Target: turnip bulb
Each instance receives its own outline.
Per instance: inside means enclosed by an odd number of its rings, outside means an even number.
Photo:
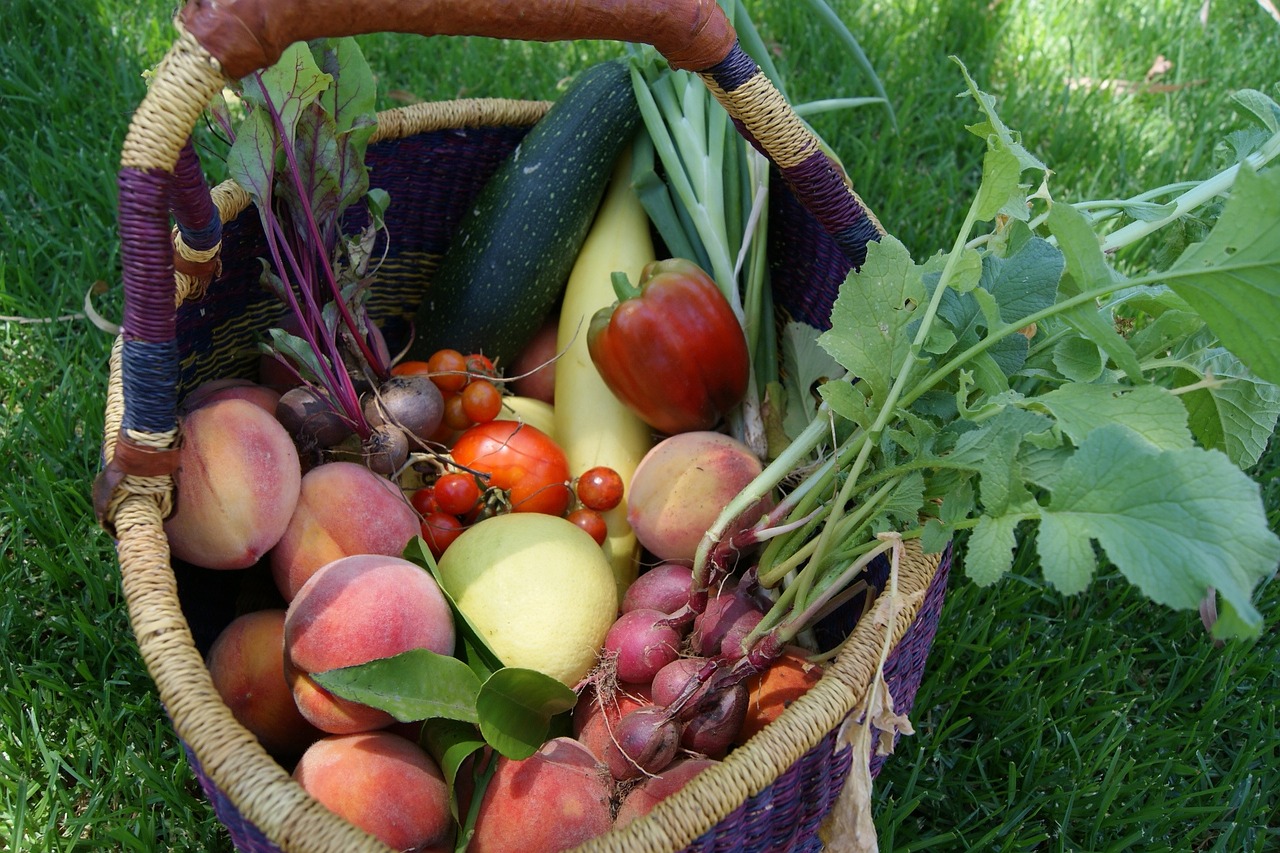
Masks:
[[[366,466],[375,473],[385,476],[392,476],[407,461],[409,449],[408,439],[401,429],[391,424],[381,424],[373,429],[363,445]]]
[[[740,681],[726,687],[704,694],[699,702],[695,696],[696,712],[685,724],[681,734],[680,743],[686,750],[714,758],[722,757],[733,743],[745,720],[748,708],[749,693],[745,684]]]
[[[613,736],[604,748],[604,760],[612,776],[620,781],[658,773],[667,767],[675,757],[680,741],[680,729],[666,709],[655,707],[646,707],[634,710],[623,716],[613,730]]]
[[[439,389],[428,377],[420,375],[394,376],[382,384],[377,392],[366,396],[364,404],[364,415],[370,427],[375,428],[384,424],[393,424],[416,439],[416,444],[426,443],[440,426],[444,411],[444,401]]]
[[[352,428],[334,409],[331,405],[310,388],[300,385],[288,390],[281,395],[275,409],[275,417],[304,450],[331,448],[343,442],[353,433]]]
[[[674,563],[664,563],[645,571],[628,587],[620,607],[622,613],[640,609],[652,609],[667,614],[673,614],[690,604],[690,591],[693,571],[685,565]]]
[[[656,610],[640,609],[623,614],[613,623],[604,641],[604,651],[616,656],[616,673],[621,681],[640,684],[648,684],[657,672],[678,657],[682,638],[677,630],[665,624],[666,614]]]

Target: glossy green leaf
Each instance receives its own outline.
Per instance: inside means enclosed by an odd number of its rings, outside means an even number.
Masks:
[[[578,698],[574,691],[555,679],[533,670],[518,668],[505,668],[494,673],[484,682],[476,702],[481,731],[486,741],[505,757],[520,759],[529,757],[546,741],[551,730],[551,718],[573,708]]]

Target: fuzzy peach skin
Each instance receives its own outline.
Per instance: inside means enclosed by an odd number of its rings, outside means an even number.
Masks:
[[[298,503],[282,536],[269,555],[273,578],[286,601],[292,600],[304,583],[322,566],[342,557],[360,554],[401,555],[408,542],[419,533],[419,519],[397,485],[355,462],[336,461],[319,465],[302,476]]]
[[[301,475],[299,458],[291,438],[273,416],[251,401],[234,398],[208,403],[189,413],[183,420],[179,470],[176,476],[176,510],[164,526],[173,555],[190,563],[209,569],[242,569],[253,565],[281,539],[299,501]]]
[[[477,815],[474,835],[468,847],[469,853],[547,853],[571,849],[608,831],[613,823],[609,799],[611,790],[606,771],[585,746],[574,740],[562,737],[550,740],[530,758],[518,761],[501,758],[484,794]]]
[[[381,710],[339,698],[318,686],[309,674],[364,663],[415,649],[426,649],[446,656],[454,652],[455,636],[451,611],[440,589],[427,571],[403,559],[379,555],[354,555],[327,564],[310,578],[287,608],[284,632],[285,670],[301,713],[314,725],[328,733],[347,734],[390,726],[395,719]]]
[[[323,733],[310,724],[299,711],[283,670],[285,610],[268,609],[244,614],[234,619],[216,638],[205,659],[215,688],[236,719],[255,736],[266,750],[278,759],[289,761],[294,760]]]
[[[621,827],[626,825],[639,817],[646,815],[662,800],[675,794],[696,775],[709,767],[719,763],[715,760],[706,758],[685,758],[673,762],[661,774],[649,778],[629,792],[621,803],[616,817],[615,826]]]
[[[397,850],[417,850],[446,847],[456,830],[450,812],[448,789],[439,767],[420,746],[399,735],[381,731],[325,737],[306,750],[293,771],[294,780],[328,809]]]
[[[180,409],[184,414],[222,399],[235,398],[245,399],[258,405],[266,411],[274,415],[280,394],[275,390],[248,380],[231,378],[206,381],[191,391],[182,401]]]
[[[761,462],[746,445],[729,436],[714,432],[698,431],[674,435],[658,443],[642,459],[633,476],[627,500],[627,517],[640,543],[661,560],[691,564],[701,539],[732,499],[763,470]],[[765,508],[761,506],[739,519],[739,524],[745,526],[757,521]]]

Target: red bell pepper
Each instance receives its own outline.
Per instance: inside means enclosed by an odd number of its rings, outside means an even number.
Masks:
[[[712,429],[744,396],[748,386],[749,356],[745,334],[733,310],[710,276],[694,263],[680,258],[650,262],[643,270],[638,285],[631,285],[624,273],[615,273],[612,280],[620,301],[595,313],[588,331],[588,349],[595,366],[611,391],[648,425],[665,434]]]

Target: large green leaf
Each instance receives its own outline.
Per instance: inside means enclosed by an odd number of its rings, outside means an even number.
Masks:
[[[469,667],[460,660],[423,649],[413,649],[391,657],[378,659],[361,664],[312,674],[312,678],[325,689],[343,698],[386,711],[402,723],[439,717],[473,723],[479,722],[475,705],[482,684]]]
[[[1190,416],[1190,426],[1202,446],[1223,450],[1237,467],[1247,469],[1257,463],[1274,433],[1280,413],[1280,387],[1260,379],[1229,351],[1219,346],[1189,356],[1214,382],[1206,388],[1181,395]]]
[[[1179,398],[1166,389],[1150,385],[1131,387],[1117,385],[1068,383],[1037,398],[1036,405],[1047,410],[1056,418],[1059,428],[1077,444],[1081,443],[1096,429],[1112,424],[1123,424],[1157,447],[1164,449],[1188,448],[1193,445],[1192,435],[1187,426],[1187,413]]]
[[[573,690],[558,681],[535,670],[507,667],[492,674],[483,684],[476,702],[481,731],[486,741],[504,756],[514,759],[528,758],[548,739],[552,717],[573,708],[577,698]]]
[[[832,311],[832,328],[820,336],[819,344],[841,365],[864,383],[874,404],[885,401],[897,368],[905,362],[909,351],[910,339],[904,331],[925,294],[920,271],[913,262],[905,246],[891,236],[868,245],[867,258],[860,271],[852,274],[841,287]]]
[[[1254,587],[1280,563],[1280,539],[1269,529],[1258,487],[1220,452],[1194,448],[1160,450],[1124,425],[1108,425],[1092,430],[1063,467],[1047,507],[1041,514],[1038,550],[1046,579],[1065,592],[1081,592],[1093,573],[1093,554],[1086,544],[1095,539],[1118,569],[1154,601],[1178,609],[1195,609],[1211,587],[1218,591],[1233,618],[1218,625],[1218,633],[1233,636],[1257,635],[1263,620],[1250,601]]]
[[[1190,246],[1167,273],[1167,284],[1195,308],[1221,342],[1257,375],[1271,383],[1280,384],[1280,347],[1275,344],[1280,322],[1280,168],[1256,173],[1246,164],[1242,164],[1231,194],[1216,225],[1204,242]]]

